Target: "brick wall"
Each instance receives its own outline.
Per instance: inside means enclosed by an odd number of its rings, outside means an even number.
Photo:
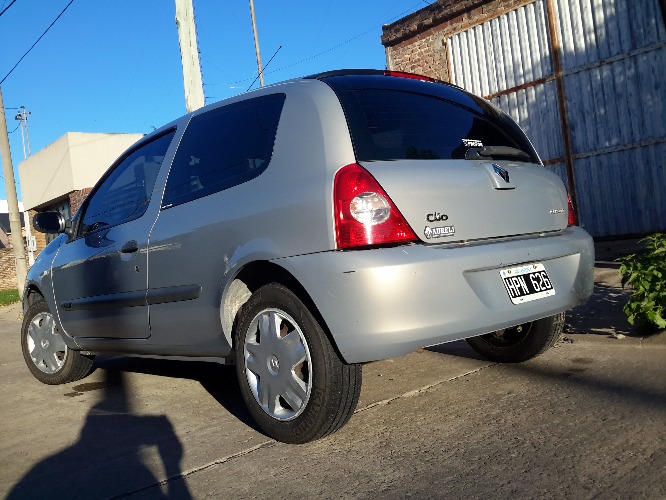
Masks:
[[[33,210],[29,210],[29,216],[31,228],[31,232],[34,237],[36,241],[37,250],[34,254],[35,258],[39,253],[46,245],[46,236],[44,233],[38,232],[35,229],[32,221],[33,221],[34,216],[37,212]]]
[[[0,290],[17,289],[16,263],[12,249],[6,248],[2,248],[0,251]]]
[[[87,196],[90,192],[92,188],[87,188],[78,191],[74,191],[69,194],[71,215],[74,216]]]
[[[448,62],[448,54],[446,46],[445,37],[433,30],[429,30],[427,34],[422,34],[412,39],[407,43],[387,48],[389,64],[389,68],[394,70],[403,71],[434,77],[445,81],[449,81]]]
[[[381,41],[385,47],[389,69],[411,72],[437,78],[444,81],[450,81],[447,40],[450,36],[529,3],[535,0],[438,0],[438,1],[394,23],[384,26]]]
[[[15,260],[12,249],[8,248],[0,249],[0,290],[12,289],[17,287],[16,267]],[[75,191],[69,194],[70,206],[71,214],[74,215],[81,205],[92,188],[86,188],[86,189]],[[30,209],[29,213],[32,235],[35,237],[37,249],[34,253],[35,258],[46,247],[46,235],[35,230],[32,223],[34,215],[38,212]]]
[[[69,195],[70,208],[70,212],[73,216],[78,210],[88,194],[89,194],[92,188],[84,188],[86,189],[71,192]],[[35,230],[32,221],[34,216],[37,212],[34,210],[30,210],[29,213],[32,233],[36,240],[37,250],[34,255],[37,256],[46,245],[46,235]]]

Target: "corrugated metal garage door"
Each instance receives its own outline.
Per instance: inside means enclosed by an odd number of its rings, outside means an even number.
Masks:
[[[513,116],[530,136],[547,166],[559,174],[574,192],[582,224],[595,236],[614,236],[652,232],[666,229],[666,123],[666,33],[658,0],[538,0],[453,36],[449,41],[452,81],[466,89],[489,98]]]

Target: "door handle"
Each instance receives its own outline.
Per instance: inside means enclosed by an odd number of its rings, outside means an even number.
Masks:
[[[123,245],[121,249],[121,253],[134,253],[138,251],[138,243],[134,240],[130,240]]]

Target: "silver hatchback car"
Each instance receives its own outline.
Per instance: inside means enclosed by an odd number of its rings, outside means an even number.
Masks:
[[[27,366],[39,381],[49,384],[69,383],[90,374],[95,354],[106,353],[217,359],[235,364],[242,395],[254,419],[267,435],[288,443],[302,443],[329,435],[347,422],[356,407],[361,385],[361,363],[402,355],[418,348],[466,338],[480,354],[497,361],[520,362],[537,356],[554,344],[562,331],[564,311],[584,302],[592,294],[594,250],[591,237],[578,226],[562,180],[543,166],[533,146],[514,121],[490,103],[459,88],[419,76],[371,70],[329,72],[273,85],[205,107],[152,132],[122,155],[97,184],[71,222],[54,212],[37,214],[33,225],[43,232],[60,234],[39,256],[29,274],[23,298],[25,317],[20,338]]]

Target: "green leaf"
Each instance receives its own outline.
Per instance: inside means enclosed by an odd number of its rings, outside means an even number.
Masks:
[[[662,328],[666,328],[666,321],[664,317],[666,310],[666,252],[666,236],[661,233],[655,233],[644,238],[639,242],[645,246],[645,251],[639,254],[633,254],[617,258],[616,261],[620,263],[619,272],[623,288],[629,285],[633,290],[628,303],[622,308],[630,324],[633,324],[639,319],[647,321]]]

